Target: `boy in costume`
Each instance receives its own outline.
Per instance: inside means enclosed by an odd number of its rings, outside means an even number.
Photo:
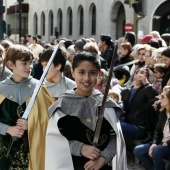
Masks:
[[[65,67],[66,61],[66,51],[63,50],[65,49],[58,48],[58,49],[51,65],[46,76],[46,79],[45,84],[51,96],[53,97],[53,98],[55,102],[61,94],[62,95],[67,89],[72,89],[76,87],[76,83],[72,80],[64,76],[63,73]],[[43,67],[43,69],[45,69],[47,65],[54,50],[54,48],[53,47],[49,47],[41,53],[40,57],[40,61]]]
[[[47,108],[52,104],[52,100],[46,88],[42,85],[27,120],[21,119],[25,109],[33,93],[35,88],[38,81],[30,76],[30,74],[32,67],[33,55],[27,47],[22,46],[18,45],[14,45],[7,51],[6,56],[6,63],[8,67],[13,73],[12,75],[2,82],[0,84],[0,170],[18,169],[17,168],[25,170],[27,169],[32,170],[44,170],[45,143],[45,136],[48,119]],[[9,163],[4,164],[5,160]]]
[[[95,129],[98,118],[98,110],[101,105],[103,97],[102,93],[94,88],[96,84],[100,69],[100,63],[99,56],[93,53],[84,51],[76,54],[73,60],[72,69],[72,74],[74,78],[77,85],[77,88],[68,91],[63,94],[49,109],[49,113],[51,117],[49,123],[47,130],[46,139],[46,151],[45,170],[58,170],[62,169],[77,170],[87,170],[94,169],[109,170],[113,168],[108,164],[117,153],[116,145],[120,146],[118,145],[123,142],[123,137],[118,141],[120,142],[116,141],[116,133],[119,134],[120,129],[116,127],[119,123],[118,119],[116,115],[116,110],[121,108],[110,98],[107,99],[105,113],[102,125],[102,129],[100,134],[100,138],[97,147],[92,146],[94,134]],[[126,167],[126,161],[118,163],[122,170],[127,169],[122,167]],[[124,148],[122,145],[122,159],[124,156]],[[120,148],[119,146],[118,152],[120,152]],[[67,163],[65,162],[67,159]]]

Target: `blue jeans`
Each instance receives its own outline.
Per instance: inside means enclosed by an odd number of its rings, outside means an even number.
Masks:
[[[134,155],[138,158],[147,170],[165,170],[165,164],[163,160],[164,159],[170,159],[170,148],[165,146],[159,145],[153,149],[152,156],[152,158],[148,155],[150,146],[152,145],[148,144],[143,144],[145,145],[140,145],[136,147],[135,147],[134,151]]]
[[[134,140],[141,140],[145,139],[147,135],[144,129],[142,129],[132,124],[131,124],[124,122],[120,122],[123,134],[125,139]]]

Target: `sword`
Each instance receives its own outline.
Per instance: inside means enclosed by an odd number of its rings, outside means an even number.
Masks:
[[[43,82],[49,69],[52,62],[57,52],[58,48],[58,46],[56,46],[48,63],[38,83],[36,86],[36,88],[35,88],[32,96],[28,104],[28,106],[27,106],[25,111],[22,117],[23,119],[27,119],[30,112],[32,108],[38,93]]]
[[[105,106],[108,94],[108,92],[110,88],[110,83],[112,76],[113,69],[115,60],[116,59],[117,51],[117,45],[116,43],[114,50],[111,62],[109,73],[107,82],[104,95],[102,102],[102,103],[101,107],[99,111],[98,118],[95,131],[94,135],[93,142],[92,141],[93,146],[97,147],[98,145],[100,134],[101,129],[104,115]]]

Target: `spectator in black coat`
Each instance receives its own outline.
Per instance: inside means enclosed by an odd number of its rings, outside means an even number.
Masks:
[[[146,138],[147,134],[146,128],[145,126],[146,122],[145,121],[147,112],[148,102],[149,100],[154,98],[158,93],[157,92],[148,81],[149,74],[149,70],[146,68],[139,68],[141,69],[137,70],[134,76],[134,86],[131,87],[133,88],[127,88],[123,90],[121,94],[122,96],[122,100],[124,104],[125,112],[125,122],[121,122],[122,131],[125,138],[132,140],[141,140]]]
[[[106,60],[108,64],[108,68],[110,68],[111,61],[113,54],[114,45],[112,40],[110,36],[109,35],[101,34],[100,39],[99,47],[103,49],[103,51],[101,53],[101,57]]]

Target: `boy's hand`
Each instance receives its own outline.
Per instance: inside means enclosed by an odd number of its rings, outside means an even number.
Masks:
[[[84,144],[81,149],[81,153],[83,156],[92,160],[94,160],[98,159],[98,158],[100,155],[100,150],[99,149],[89,145]]]
[[[20,137],[18,138],[22,137],[23,133],[24,135],[24,129],[23,131],[20,127],[16,126],[9,126],[7,130],[7,133],[13,137]]]
[[[105,158],[102,156],[101,156],[96,160],[91,160],[87,162],[84,166],[84,169],[87,170],[98,170],[102,168],[104,166],[105,162]]]
[[[23,119],[18,119],[16,123],[17,127],[18,126],[23,130],[27,130],[28,128],[28,124],[27,120]]]

